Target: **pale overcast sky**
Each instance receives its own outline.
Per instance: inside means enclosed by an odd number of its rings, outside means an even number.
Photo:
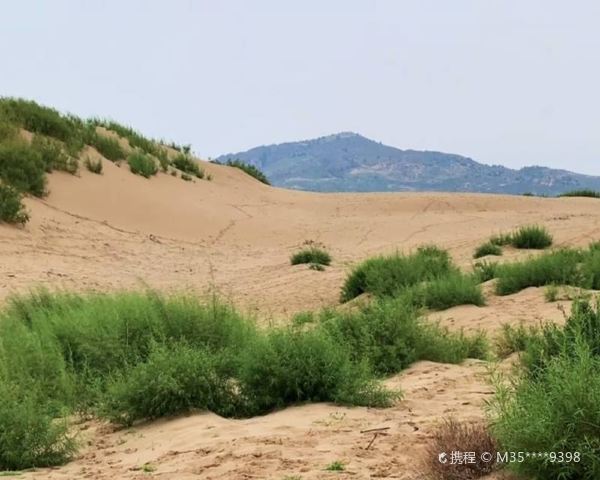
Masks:
[[[196,152],[206,157],[272,143],[310,138],[349,130],[400,148],[429,149],[466,155],[485,163],[498,163],[513,167],[538,164],[600,175],[600,2],[592,0],[371,0],[196,0],[44,0],[6,0],[2,2],[0,37],[0,95],[21,96],[84,116],[106,116],[131,125],[149,135],[192,144]]]

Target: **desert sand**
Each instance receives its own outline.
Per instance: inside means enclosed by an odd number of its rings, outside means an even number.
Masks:
[[[102,177],[83,170],[75,177],[60,172],[49,175],[49,195],[43,199],[26,199],[32,220],[23,229],[0,225],[0,298],[38,286],[79,290],[102,290],[152,288],[168,291],[217,292],[264,324],[286,322],[296,312],[338,304],[339,288],[352,264],[374,254],[410,250],[420,245],[434,243],[449,250],[459,266],[470,268],[474,248],[489,236],[524,224],[539,223],[549,227],[558,245],[581,245],[600,238],[600,208],[597,200],[581,198],[558,199],[492,195],[431,193],[367,194],[324,194],[290,191],[265,186],[237,169],[210,164],[204,166],[214,180],[186,182],[162,173],[149,180],[131,174],[126,166],[119,167],[105,160]],[[458,366],[420,362],[386,382],[402,388],[405,397],[390,409],[345,408],[327,404],[303,405],[247,420],[223,419],[207,412],[140,425],[125,431],[92,421],[81,424],[78,438],[83,446],[77,459],[63,467],[29,472],[19,478],[60,479],[129,479],[154,477],[164,479],[283,479],[287,476],[309,479],[422,478],[419,462],[432,431],[444,418],[481,419],[484,415],[483,404],[492,395],[485,362],[470,360]],[[512,296],[498,297],[488,294],[486,307],[463,306],[429,315],[449,328],[484,329],[492,335],[505,323],[538,323],[545,320],[560,321],[570,302],[546,303],[541,289],[530,288]],[[310,270],[304,265],[290,266],[288,257],[307,240],[322,242],[333,256],[333,264],[323,272]],[[372,435],[360,431],[387,426],[389,435],[378,437],[368,450]],[[344,473],[326,472],[324,467],[337,459],[347,464]],[[529,254],[508,249],[502,262]],[[146,462],[152,471],[141,470]]]

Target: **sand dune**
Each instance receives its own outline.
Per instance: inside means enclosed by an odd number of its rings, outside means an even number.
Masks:
[[[260,322],[283,322],[298,311],[337,304],[341,283],[351,264],[373,254],[411,249],[426,242],[449,249],[458,264],[468,268],[474,247],[490,235],[524,224],[543,223],[552,231],[558,244],[578,245],[600,238],[600,212],[597,199],[553,199],[469,194],[316,194],[267,187],[235,169],[207,163],[205,167],[214,180],[189,183],[164,174],[147,180],[105,161],[102,177],[83,171],[76,177],[60,173],[50,174],[48,198],[26,200],[33,220],[23,229],[0,225],[0,297],[41,285],[81,290],[152,287],[168,290],[218,291],[244,309],[254,312]],[[167,479],[204,478],[208,479],[281,478],[295,474],[307,479],[346,478],[420,478],[418,460],[435,424],[448,416],[466,419],[483,417],[482,404],[491,393],[481,361],[468,361],[461,365],[441,365],[422,361],[387,382],[403,387],[405,399],[389,410],[346,408],[322,404],[302,406],[247,420],[226,420],[207,413],[144,425],[129,431],[109,431],[107,425],[85,424],[79,438],[88,444],[77,460],[64,467],[27,473],[24,478],[72,479],[148,478],[139,468],[147,461],[157,469],[151,475]],[[546,319],[561,321],[562,315],[555,305],[545,303],[540,289],[530,289],[508,297],[490,297],[487,307],[463,306],[430,315],[451,328],[496,330],[505,322],[537,323]],[[324,273],[289,264],[289,255],[307,239],[325,243],[335,260]],[[366,450],[370,437],[359,431],[377,426],[390,426],[389,436],[379,438],[371,449]],[[324,466],[337,459],[348,463],[345,473],[325,473]],[[503,260],[527,254],[508,250]]]

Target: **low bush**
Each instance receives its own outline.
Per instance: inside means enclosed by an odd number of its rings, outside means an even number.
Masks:
[[[483,306],[485,302],[477,277],[470,275],[466,275],[458,272],[454,272],[445,276],[431,280],[407,289],[403,295],[407,295],[416,305],[434,310],[443,310],[454,306],[472,304],[472,305]]]
[[[20,193],[11,186],[0,183],[0,222],[7,222],[5,223],[24,225],[29,219],[29,217],[22,202],[22,197]]]
[[[146,154],[139,152],[134,152],[127,157],[128,164],[132,173],[140,175],[146,178],[149,178],[154,175],[158,174],[158,168],[154,159],[154,158]]]
[[[95,118],[89,121],[90,124],[94,126],[101,126],[116,133],[121,137],[127,139],[130,146],[135,149],[136,148],[148,155],[157,156],[162,147],[159,147],[158,142],[144,136],[132,128],[118,123],[114,121]]]
[[[539,287],[551,284],[560,285],[579,285],[583,282],[579,265],[585,258],[585,254],[579,250],[569,249],[562,249],[523,261],[499,266],[495,269],[498,279],[496,286],[496,293],[503,295],[515,293],[525,288],[533,286]]]
[[[311,246],[300,251],[296,253],[291,257],[290,261],[292,265],[303,264],[330,265],[331,261],[331,257],[328,252],[321,248],[313,246]]]
[[[46,172],[47,166],[41,154],[27,143],[23,141],[14,141],[0,144],[0,178],[4,183],[9,185],[20,191],[27,192],[39,197],[45,195],[46,177]]]
[[[237,168],[243,171],[249,175],[253,177],[259,181],[267,185],[271,185],[266,175],[259,169],[255,166],[251,164],[246,163],[238,159],[234,160],[229,159],[225,164],[226,165]]]
[[[185,173],[181,173],[181,177],[180,178],[185,181],[191,182],[193,179],[193,177]]]
[[[363,293],[368,292],[378,296],[393,296],[399,294],[401,290],[423,281],[436,279],[458,270],[452,263],[448,253],[435,247],[421,247],[415,253],[408,255],[394,254],[396,255],[374,257],[363,262],[353,269],[346,279],[342,288],[341,299],[344,302],[352,299]]]
[[[511,245],[516,248],[523,249],[543,249],[551,246],[553,241],[552,237],[544,227],[535,225],[531,226],[525,226],[520,228],[511,235]]]
[[[184,153],[180,153],[176,155],[172,161],[172,165],[178,169],[183,172],[197,177],[201,179],[204,177],[204,171],[200,167],[196,161],[189,155]]]
[[[125,159],[127,155],[121,146],[118,140],[95,132],[90,137],[89,144],[95,148],[103,157],[113,162]]]
[[[117,423],[130,426],[134,421],[142,419],[152,419],[174,414],[188,412],[192,410],[209,410],[227,415],[237,413],[235,397],[233,386],[222,372],[219,357],[206,350],[189,347],[185,343],[170,347],[157,345],[152,346],[147,359],[125,372],[118,374],[108,385],[101,411],[104,416]]]
[[[492,419],[493,431],[504,451],[550,452],[551,457],[532,458],[522,463],[511,463],[510,468],[520,473],[537,478],[561,478],[570,479],[597,478],[600,474],[600,414],[597,406],[600,401],[600,378],[597,374],[600,364],[600,314],[597,308],[584,301],[575,303],[571,314],[562,328],[555,325],[546,325],[537,335],[529,337],[522,358],[525,371],[511,384],[503,383],[497,386],[497,394],[492,406]],[[563,458],[556,460],[561,451]]]
[[[473,256],[475,259],[490,255],[494,255],[497,256],[502,255],[502,251],[500,247],[490,241],[488,241],[477,248]]]
[[[473,266],[473,273],[476,279],[481,283],[491,280],[496,277],[498,264],[495,262],[482,261],[476,262]]]
[[[39,153],[45,166],[46,172],[51,172],[54,170],[60,170],[73,174],[77,173],[79,165],[77,159],[73,158],[65,151],[63,143],[57,140],[37,134],[32,138],[31,148],[35,151]]]
[[[102,160],[101,159],[93,160],[89,157],[86,157],[84,161],[84,165],[86,166],[87,170],[93,173],[98,174],[102,174],[103,168]]]
[[[528,344],[531,339],[537,338],[540,330],[536,327],[530,326],[528,327],[522,324],[515,326],[508,324],[503,324],[500,335],[495,340],[495,351],[499,358],[505,358],[513,353],[525,351]]]

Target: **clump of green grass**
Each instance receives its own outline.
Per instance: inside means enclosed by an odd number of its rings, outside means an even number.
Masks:
[[[512,242],[512,235],[510,234],[497,234],[499,235],[494,235],[490,238],[489,243],[500,247],[510,245]]]
[[[558,286],[554,284],[547,285],[544,291],[544,296],[547,302],[553,302],[557,301],[559,294],[559,290]]]
[[[39,153],[45,165],[46,172],[51,172],[54,170],[60,170],[73,174],[77,173],[79,165],[77,159],[72,157],[65,151],[64,146],[60,141],[51,138],[36,134],[32,138],[31,148]]]
[[[102,156],[109,160],[114,162],[122,160],[126,158],[126,154],[118,140],[99,133],[94,132],[89,139],[89,144],[95,148]]]
[[[237,168],[243,171],[249,175],[253,177],[259,181],[267,185],[271,185],[266,175],[259,169],[255,166],[242,161],[238,159],[233,160],[229,158],[225,164],[225,165]]]
[[[525,249],[543,249],[552,245],[553,240],[552,236],[548,233],[547,229],[541,226],[534,225],[530,226],[525,226],[520,228],[511,235],[511,245],[516,248]]]
[[[147,155],[158,156],[162,147],[159,146],[159,142],[155,140],[146,137],[132,128],[118,123],[112,120],[100,119],[96,118],[89,120],[89,123],[94,126],[101,126],[118,134],[119,136],[128,140],[129,144],[132,148],[140,150]]]
[[[312,245],[292,255],[290,261],[292,265],[303,264],[319,265],[324,266],[330,265],[331,261],[331,257],[328,252],[323,249],[313,245]]]
[[[86,157],[84,161],[84,165],[86,166],[87,170],[93,173],[98,174],[102,174],[103,168],[102,160],[100,159],[94,160],[89,157]]]
[[[29,220],[29,216],[24,207],[21,194],[11,186],[0,183],[0,222],[3,222],[13,224],[24,225]]]
[[[189,155],[184,153],[179,153],[172,161],[172,165],[183,172],[197,177],[201,179],[204,178],[204,171],[200,167],[196,161]]]
[[[475,259],[490,255],[494,255],[497,256],[502,255],[502,250],[499,246],[489,241],[484,243],[477,248],[473,256]]]
[[[445,276],[428,281],[408,288],[404,294],[408,296],[416,305],[434,310],[443,310],[458,305],[466,305],[470,304],[479,306],[483,306],[485,302],[477,277],[470,275],[466,275],[459,272],[454,272]]]
[[[486,282],[495,278],[497,274],[497,269],[498,265],[496,262],[482,261],[478,261],[473,266],[473,273],[479,282],[480,283]]]
[[[146,178],[150,178],[152,176],[157,174],[158,168],[154,159],[154,158],[146,154],[139,152],[134,152],[127,157],[128,164],[132,173],[140,175]]]
[[[549,457],[533,458],[521,463],[516,462],[509,465],[510,469],[529,477],[542,478],[596,478],[600,472],[599,438],[600,412],[597,407],[600,400],[600,378],[597,374],[600,364],[600,315],[597,307],[593,307],[587,302],[577,302],[564,327],[549,324],[527,342],[524,354],[522,355],[524,370],[512,384],[500,383],[492,407],[492,430],[499,442],[502,450],[530,452],[569,452],[570,458],[561,460]],[[574,461],[573,454],[578,455]]]
[[[496,286],[496,294],[505,295],[515,293],[525,288],[534,286],[538,287],[552,284],[559,285],[572,285],[590,288],[596,283],[596,275],[594,271],[589,265],[595,265],[599,261],[596,253],[589,251],[582,251],[575,249],[562,249],[519,262],[501,265],[496,268],[498,279]]]
[[[528,327],[522,324],[515,326],[508,324],[503,324],[501,332],[495,341],[495,350],[497,355],[501,358],[505,358],[512,354],[512,353],[524,351],[527,347],[529,341],[537,336],[539,332],[538,328],[532,326]]]
[[[40,153],[36,150],[32,149],[30,145],[22,141],[14,141],[0,144],[0,178],[4,183],[9,185],[22,192],[27,192],[39,197],[43,196],[46,192],[46,172],[47,166]]]
[[[448,253],[435,247],[421,247],[415,253],[408,255],[395,254],[388,256],[381,256],[368,259],[354,268],[346,279],[342,288],[341,299],[343,303],[367,292],[379,296],[392,296],[396,295],[405,288],[427,280],[431,280],[458,271],[452,263]]]
[[[342,461],[337,460],[326,466],[325,470],[330,471],[344,471],[345,469],[345,465]]]
[[[563,193],[557,196],[561,197],[581,197],[600,198],[600,192],[590,189],[581,189],[577,190],[574,190]]]

